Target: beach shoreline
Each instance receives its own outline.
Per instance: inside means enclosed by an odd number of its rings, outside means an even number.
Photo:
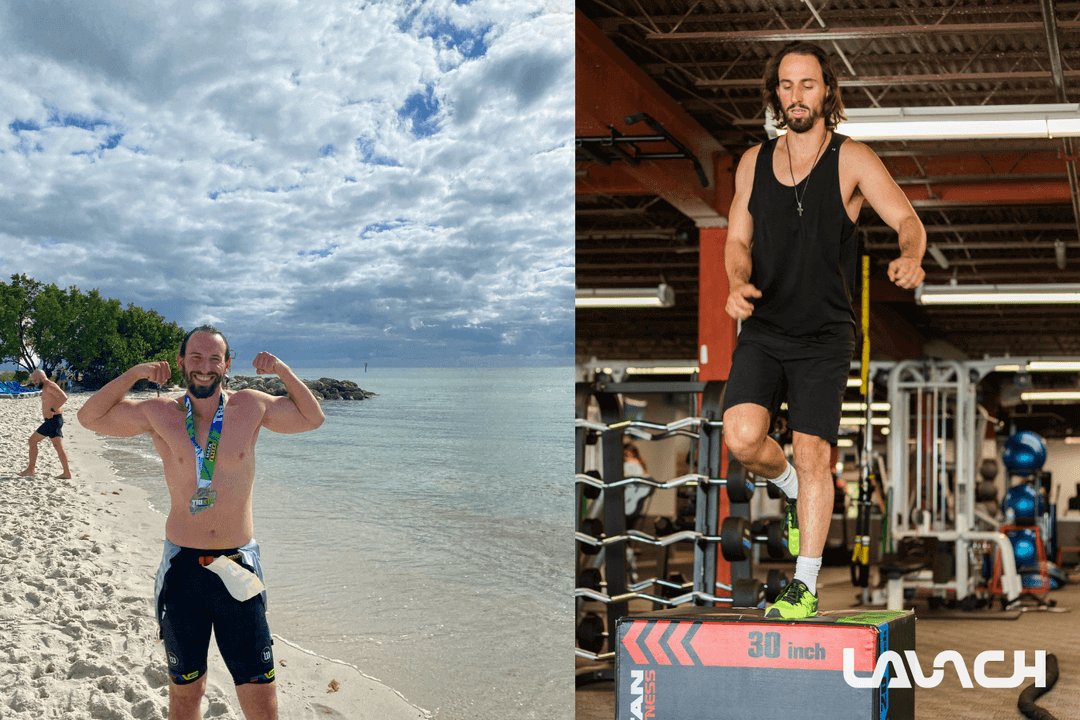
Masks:
[[[125,483],[105,460],[103,438],[79,426],[75,414],[90,393],[73,393],[64,408],[64,441],[74,478],[58,480],[62,468],[48,439],[39,444],[37,475],[27,478],[16,476],[27,465],[27,438],[42,420],[39,398],[0,399],[0,592],[0,720],[62,716],[72,718],[166,718],[168,702],[168,675],[152,606],[154,577],[161,555],[166,516],[150,507],[144,490]],[[315,655],[277,634],[274,650],[281,718],[384,718],[388,720],[430,718],[432,714],[407,702],[398,692],[346,663]],[[212,642],[203,718],[242,718],[229,674]],[[153,393],[129,394],[129,398],[150,397]],[[273,603],[273,579],[268,586]]]

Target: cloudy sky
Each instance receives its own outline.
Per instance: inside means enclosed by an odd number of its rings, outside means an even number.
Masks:
[[[241,361],[266,348],[297,367],[359,366],[570,365],[573,352],[573,7],[569,0],[410,0],[297,2],[286,0],[0,0],[0,278],[22,273],[42,282],[91,290],[156,311],[187,328],[210,321],[226,332]]]

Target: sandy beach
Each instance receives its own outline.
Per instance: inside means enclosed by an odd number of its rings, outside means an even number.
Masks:
[[[76,413],[89,394],[76,393],[64,407],[64,439],[74,479],[57,480],[62,468],[48,439],[41,442],[36,476],[27,478],[17,476],[27,463],[27,439],[42,420],[39,398],[0,399],[0,720],[39,718],[157,719],[167,717],[168,683],[164,653],[153,614],[153,584],[163,545],[165,516],[148,507],[144,491],[124,484],[102,457],[101,438],[77,424]],[[347,664],[314,655],[290,643],[287,634],[274,636],[280,718],[367,718],[387,720],[430,718],[431,714],[412,705],[391,688]],[[202,710],[204,718],[242,718],[229,674],[212,641],[210,648],[209,680]],[[269,604],[274,602],[273,577],[268,577]]]

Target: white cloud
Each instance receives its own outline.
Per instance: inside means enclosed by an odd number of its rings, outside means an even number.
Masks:
[[[442,364],[485,355],[568,361],[572,353],[572,221],[573,15],[569,4],[408,2],[299,4],[283,2],[171,3],[10,0],[0,10],[0,273],[25,273],[41,281],[90,289],[153,309],[189,328],[212,316],[245,338],[244,346],[281,344],[318,362],[324,358]]]

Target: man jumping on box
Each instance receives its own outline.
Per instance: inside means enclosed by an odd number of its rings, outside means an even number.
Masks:
[[[181,344],[177,361],[188,387],[182,399],[163,397],[137,401],[125,400],[126,392],[140,379],[165,385],[172,375],[168,362],[150,362],[132,368],[91,397],[77,414],[81,423],[93,431],[118,437],[149,433],[162,459],[171,502],[166,528],[165,550],[156,585],[157,613],[169,666],[170,719],[197,719],[206,683],[207,655],[211,628],[236,686],[238,699],[246,719],[274,720],[278,717],[271,635],[266,620],[258,546],[253,539],[252,494],[255,470],[255,443],[262,428],[281,433],[297,433],[318,428],[325,418],[317,400],[286,364],[267,352],[259,353],[252,362],[258,374],[276,374],[283,381],[289,396],[275,397],[252,390],[225,393],[221,384],[231,364],[229,346],[222,333],[207,325],[189,332]]]
[[[765,73],[764,100],[778,128],[788,128],[785,135],[749,149],[739,163],[725,251],[730,290],[725,310],[731,317],[743,321],[724,399],[724,437],[730,451],[751,473],[772,480],[788,497],[786,509],[790,551],[798,556],[794,579],[766,612],[766,617],[805,618],[817,613],[817,578],[833,505],[830,454],[836,443],[843,397],[854,344],[855,319],[852,302],[857,262],[856,222],[864,199],[899,236],[900,256],[888,265],[888,278],[901,288],[910,289],[922,283],[926,232],[908,200],[870,147],[833,132],[844,116],[837,78],[826,53],[811,43],[791,43],[770,60]],[[787,461],[779,444],[767,435],[773,419],[786,399],[793,436],[794,467]]]

